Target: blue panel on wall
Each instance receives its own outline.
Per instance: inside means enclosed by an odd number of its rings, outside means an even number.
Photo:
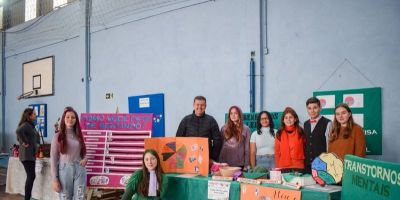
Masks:
[[[36,123],[35,128],[44,136],[42,137],[47,137],[47,104],[30,104],[29,107],[33,109],[37,115]]]
[[[158,94],[154,94],[128,97],[129,109],[129,113],[153,113],[153,128],[152,137],[164,137],[165,135],[165,127],[164,104],[164,95],[165,94],[162,93]]]

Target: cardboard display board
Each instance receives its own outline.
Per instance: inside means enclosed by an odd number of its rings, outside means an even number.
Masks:
[[[334,112],[335,106],[341,103],[347,103],[352,111],[353,117],[356,123],[363,127],[364,133],[366,137],[366,155],[382,155],[382,126],[381,93],[381,88],[378,87],[376,88],[355,89],[349,90],[327,91],[317,91],[312,94],[320,100],[322,109],[321,114],[329,119],[333,120],[334,116]]]
[[[157,151],[159,155],[161,162],[162,169],[166,173],[184,173],[199,174],[203,176],[208,176],[209,160],[208,138],[188,137],[167,137],[165,138],[157,138],[145,139],[145,149],[151,148]]]
[[[301,191],[297,190],[286,189],[269,187],[257,185],[243,184],[241,184],[240,187],[241,192],[240,199],[252,199],[257,200],[261,199],[280,200],[284,199],[287,200],[301,200]]]
[[[342,199],[351,199],[374,200],[378,199],[383,200],[396,200],[400,198],[400,163],[392,163],[368,159],[358,157],[351,155],[346,155],[344,163],[344,174],[342,186]]]
[[[129,109],[129,113],[152,113],[153,115],[153,124],[152,137],[164,137],[165,135],[165,125],[164,102],[164,96],[163,92],[158,94],[151,94],[147,95],[135,96],[128,97]]]
[[[88,162],[86,167],[87,171],[87,186],[95,188],[115,188],[124,189],[132,173],[136,170],[142,168],[142,155],[144,151],[144,139],[151,137],[152,123],[152,114],[114,114],[92,113],[82,113],[80,122],[86,146]]]

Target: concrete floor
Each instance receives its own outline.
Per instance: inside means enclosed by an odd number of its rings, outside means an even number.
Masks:
[[[3,200],[22,200],[25,198],[22,195],[16,194],[13,195],[5,193],[5,189],[6,187],[5,182],[6,184],[7,169],[2,167],[0,167],[0,199]]]
[[[6,189],[5,185],[0,185],[0,199],[3,200],[24,200],[24,197],[21,195],[17,194],[13,194],[13,195],[5,193],[5,187]]]

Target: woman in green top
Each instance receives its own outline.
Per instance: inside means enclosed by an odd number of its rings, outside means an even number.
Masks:
[[[152,149],[147,149],[143,154],[143,159],[142,161],[143,165],[143,169],[136,170],[129,180],[122,198],[122,200],[130,200],[151,199],[160,199],[161,188],[162,184],[162,174],[163,172],[160,164],[160,160],[158,155],[156,151]]]

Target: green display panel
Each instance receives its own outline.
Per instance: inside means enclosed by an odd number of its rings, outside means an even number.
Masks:
[[[349,90],[327,91],[319,91],[313,92],[313,96],[317,97],[321,101],[321,105],[322,109],[321,114],[328,118],[332,120],[334,119],[334,112],[335,106],[341,103],[347,103],[352,111],[354,120],[358,124],[363,127],[364,133],[366,137],[366,147],[367,145],[366,154],[369,155],[382,155],[382,121],[381,98],[381,88],[377,87],[378,88],[353,89]]]
[[[362,158],[351,155],[346,155],[344,163],[344,172],[342,186],[342,194],[341,199],[346,200],[354,200],[358,199],[365,200],[398,200],[400,197],[400,164],[380,161]]]
[[[255,113],[243,113],[244,123],[246,125],[251,129],[251,132],[254,132],[257,128],[257,122],[258,112],[253,112]],[[274,123],[274,129],[277,130],[279,129],[281,124],[280,121],[282,113],[283,112],[270,112],[272,119]],[[227,112],[225,115],[225,122],[227,122],[228,116]]]

